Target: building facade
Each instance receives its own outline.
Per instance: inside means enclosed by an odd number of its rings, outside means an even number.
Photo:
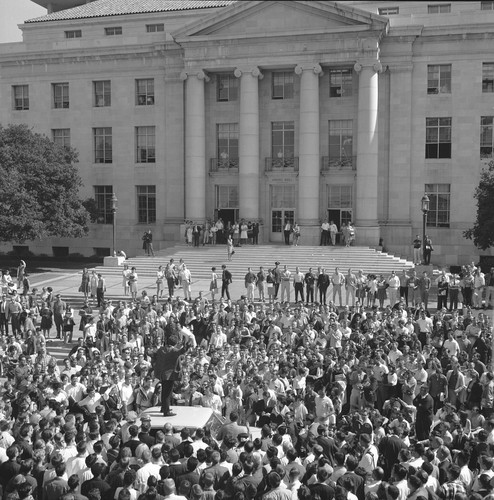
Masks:
[[[26,242],[31,251],[42,253],[108,254],[111,245],[112,195],[118,196],[117,245],[132,255],[140,250],[143,231],[153,229],[155,248],[183,238],[183,220],[199,222],[210,219],[261,221],[261,242],[282,242],[283,223],[297,221],[302,229],[302,244],[318,244],[322,220],[356,224],[357,244],[377,246],[382,237],[387,250],[411,257],[411,241],[422,232],[421,199],[425,191],[431,200],[426,230],[434,244],[436,260],[449,264],[471,262],[479,252],[461,234],[472,225],[476,211],[473,195],[481,171],[493,155],[494,83],[494,2],[379,2],[172,0],[123,1],[97,0],[23,23],[23,42],[0,45],[0,123],[24,123],[79,152],[79,170],[85,186],[81,197],[95,197],[100,215],[86,239]]]

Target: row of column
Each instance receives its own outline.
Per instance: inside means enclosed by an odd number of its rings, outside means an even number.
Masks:
[[[353,67],[359,76],[358,93],[357,158],[356,223],[357,227],[377,228],[378,199],[378,133],[377,129],[378,109],[378,74],[382,69],[381,64],[375,60],[368,63],[358,63]],[[319,200],[320,164],[319,77],[323,74],[320,64],[302,64],[295,67],[295,73],[300,76],[299,166],[298,213],[297,219],[303,227],[318,225],[320,205]],[[186,219],[203,220],[206,213],[206,136],[205,91],[204,85],[209,79],[203,70],[195,72],[183,72],[182,77],[185,81],[185,159]],[[248,69],[237,68],[233,74],[240,79],[239,160],[239,209],[241,218],[259,219],[259,88],[258,81],[264,77],[258,67]]]

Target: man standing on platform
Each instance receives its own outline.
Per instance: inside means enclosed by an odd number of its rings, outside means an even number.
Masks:
[[[155,377],[161,381],[162,388],[161,393],[161,410],[164,416],[172,416],[177,415],[170,410],[170,403],[174,382],[179,379],[179,365],[178,361],[180,356],[185,352],[185,346],[180,343],[178,336],[174,334],[168,338],[166,345],[160,347],[155,356],[154,363],[154,371]]]
[[[421,251],[422,246],[422,242],[420,236],[416,235],[415,239],[414,239],[412,244],[413,246],[413,261],[415,265],[420,265],[422,260]]]
[[[327,220],[324,220],[324,221],[321,226],[321,241],[320,246],[325,246],[329,245],[330,231],[330,225]]]
[[[336,246],[336,238],[338,231],[338,229],[334,221],[330,221],[329,230],[331,242],[332,246]]]
[[[229,285],[232,281],[232,276],[231,272],[227,269],[225,264],[223,264],[222,267],[222,283],[221,298],[224,298],[225,293],[226,294],[226,298],[230,301]]]
[[[247,300],[250,302],[254,302],[254,294],[257,278],[255,274],[256,273],[253,273],[251,268],[249,267],[244,279],[246,291],[247,291]]]

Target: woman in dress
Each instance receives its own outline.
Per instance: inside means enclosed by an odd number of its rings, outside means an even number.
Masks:
[[[377,284],[377,298],[379,302],[379,306],[382,310],[384,307],[384,302],[387,296],[386,291],[387,285],[386,280],[382,274],[378,277]]]
[[[216,273],[216,267],[212,267],[211,270],[211,280],[210,285],[211,299],[214,304],[215,298],[215,294],[218,293],[218,276]]]
[[[132,266],[129,276],[129,281],[128,279],[130,292],[131,294],[132,300],[137,300],[137,292],[138,294],[137,283],[138,277],[137,275],[136,268]]]
[[[94,301],[96,298],[97,293],[98,277],[96,271],[97,270],[93,270],[90,277],[90,281],[91,297]]]
[[[248,226],[246,222],[244,221],[243,221],[240,228],[241,233],[240,234],[240,243],[243,244],[247,244],[248,238]]]
[[[203,238],[202,245],[204,246],[207,244],[209,244],[211,226],[209,222],[206,222],[203,226]]]
[[[293,228],[293,242],[294,246],[298,246],[299,241],[300,237],[300,227],[297,222],[295,222]]]
[[[228,261],[230,261],[232,260],[232,256],[234,253],[234,243],[232,239],[231,235],[228,236],[227,245],[227,251]]]
[[[89,272],[87,268],[84,268],[82,274],[81,280],[81,284],[79,290],[81,292],[84,294],[84,300],[87,300],[88,296],[90,292],[90,276]]]
[[[156,289],[156,294],[158,298],[164,297],[163,296],[164,289],[163,287],[163,283],[165,275],[164,271],[163,270],[162,265],[160,265],[157,272],[156,283],[157,288]]]
[[[21,259],[18,267],[17,270],[17,285],[19,289],[21,288],[23,283],[26,266],[26,262],[22,260]]]
[[[193,229],[192,225],[188,225],[186,229],[186,238],[187,246],[192,246],[193,244]]]
[[[124,264],[124,266],[122,272],[122,280],[123,278],[122,284],[124,291],[124,296],[128,295],[129,291],[128,279],[130,272],[128,264]]]
[[[238,247],[240,244],[240,227],[238,222],[235,222],[232,229],[233,229],[233,244]]]
[[[41,328],[42,332],[46,339],[48,339],[50,331],[53,325],[53,312],[48,306],[47,302],[43,302],[42,307],[40,311],[41,321]]]

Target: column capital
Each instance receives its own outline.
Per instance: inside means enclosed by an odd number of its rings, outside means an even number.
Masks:
[[[202,70],[183,70],[180,74],[180,78],[183,80],[187,80],[187,78],[191,76],[195,76],[200,80],[205,80],[203,81],[208,82],[211,80],[205,71],[201,69]]]
[[[237,67],[234,71],[234,77],[239,78],[243,75],[241,74],[246,74],[250,73],[254,78],[258,78],[259,80],[263,79],[264,75],[260,71],[259,67],[255,66],[256,67],[247,68],[243,68]]]
[[[354,68],[355,72],[360,73],[364,67],[370,67],[377,73],[381,73],[385,70],[384,69],[380,61],[372,61],[368,62],[357,62],[354,64]]]
[[[299,64],[295,67],[294,71],[297,75],[301,76],[304,70],[305,71],[311,71],[316,75],[321,76],[319,77],[323,76],[323,72],[322,68],[319,63],[313,63],[309,64]]]

